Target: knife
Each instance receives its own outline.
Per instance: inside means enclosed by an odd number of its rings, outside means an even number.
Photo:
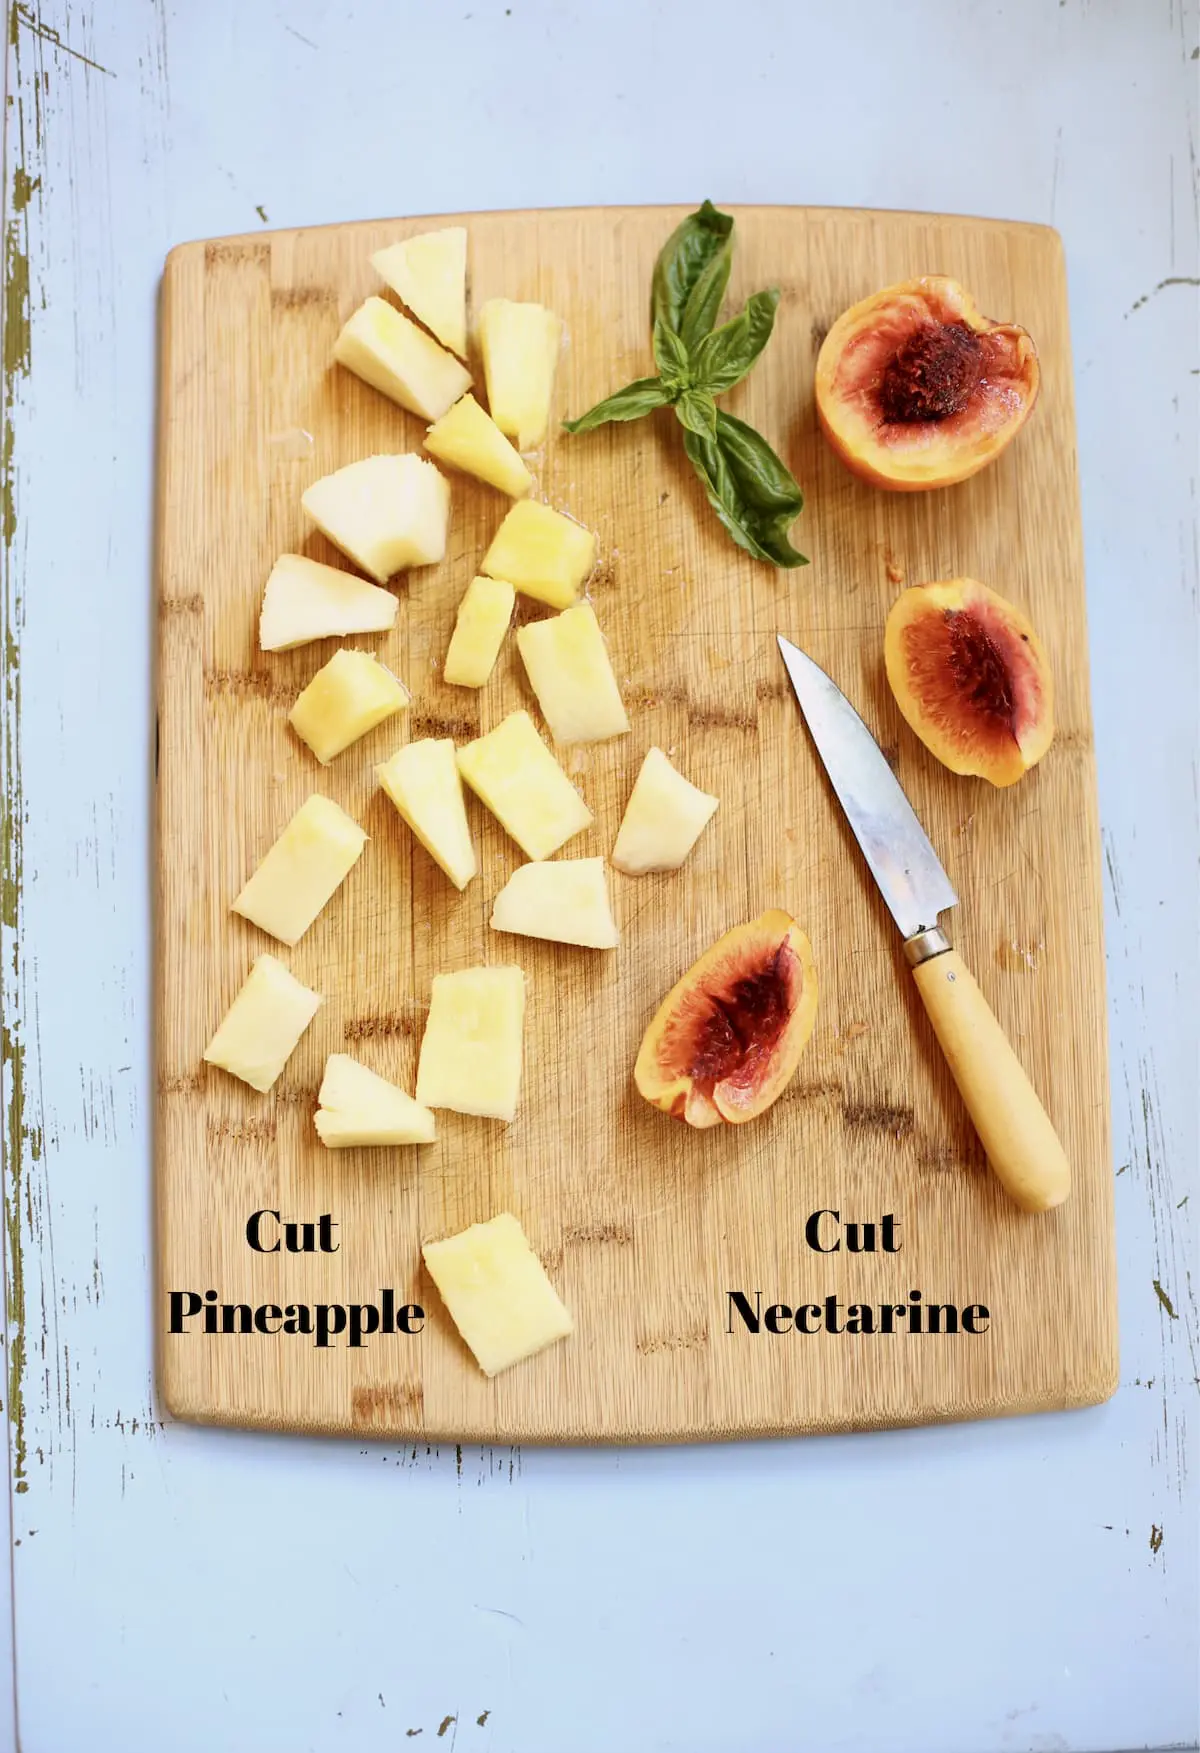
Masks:
[[[778,644],[804,718],[833,787],[876,882],[904,940],[904,952],[935,1033],[995,1174],[1015,1201],[1028,1211],[1046,1211],[1064,1202],[1070,1190],[1071,1170],[1058,1136],[1020,1062],[972,975],[939,926],[939,914],[957,905],[957,897],[923,829],[876,742],[849,701],[816,663],[780,634]]]

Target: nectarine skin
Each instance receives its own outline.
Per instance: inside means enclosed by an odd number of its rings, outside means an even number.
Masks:
[[[1054,735],[1053,679],[1044,649],[1026,616],[1006,599],[975,580],[965,578],[911,587],[894,602],[885,629],[885,665],[889,683],[906,722],[938,760],[955,773],[981,777],[1002,788],[1015,782],[1047,752]]]
[[[791,1078],[814,1027],[818,993],[810,940],[782,910],[769,910],[755,920],[726,932],[675,984],[648,1027],[635,1066],[635,1084],[648,1102],[695,1128],[744,1123],[762,1113],[777,1099]]]
[[[919,491],[956,484],[979,471],[998,456],[1027,420],[1039,393],[1040,371],[1034,342],[1022,327],[985,318],[963,286],[946,276],[927,276],[894,285],[854,305],[833,324],[822,344],[816,365],[816,401],[820,424],[831,447],[853,473],[870,484],[895,491]]]

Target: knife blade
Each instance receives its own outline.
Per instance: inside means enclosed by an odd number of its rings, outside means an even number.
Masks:
[[[957,895],[916,815],[878,745],[854,707],[823,669],[781,634],[777,642],[802,713],[827,774],[875,881],[904,939],[905,956],[936,1035],[996,1175],[1013,1198],[1028,1211],[1045,1211],[1063,1202],[1070,1191],[1070,1166],[1053,1126],[1007,1038],[960,955],[952,949],[938,922],[940,913],[958,905]]]
[[[816,663],[784,637],[778,636],[779,647],[808,728],[854,834],[896,924],[906,940],[938,924],[938,914],[957,905],[957,896],[934,850],[879,746],[848,699]]]

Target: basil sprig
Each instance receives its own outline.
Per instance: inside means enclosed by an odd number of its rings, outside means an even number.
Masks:
[[[574,435],[610,422],[634,421],[662,406],[672,406],[684,431],[683,444],[717,516],[736,543],[758,559],[789,569],[808,562],[788,541],[789,529],[804,505],[798,483],[765,439],[749,425],[717,408],[715,398],[745,377],[770,340],[780,296],[777,288],[755,293],[733,320],[715,326],[732,268],[733,220],[706,202],[675,229],[658,257],[651,286],[652,345],[658,376],[638,379],[563,426]]]

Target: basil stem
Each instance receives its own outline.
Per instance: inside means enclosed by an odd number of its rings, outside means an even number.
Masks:
[[[738,316],[710,333],[702,340],[695,352],[692,365],[692,374],[695,385],[713,395],[719,394],[731,387],[745,376],[770,339],[780,295],[777,288],[753,294]]]
[[[651,377],[636,380],[603,400],[577,419],[563,422],[565,430],[572,434],[589,431],[606,423],[633,421],[670,402],[673,398],[660,377]]]
[[[651,299],[651,322],[656,325],[660,321],[677,334],[682,334],[687,306],[709,264],[723,253],[729,260],[734,219],[717,211],[707,199],[697,212],[685,218],[671,235],[658,257],[652,280]],[[715,319],[724,291],[723,281],[713,304],[711,283],[703,295],[702,302],[706,308],[711,302],[711,313],[707,327],[696,327],[704,320],[699,303],[692,316],[688,343],[707,331]]]
[[[764,438],[747,424],[718,409],[715,436],[710,438],[689,429],[684,434],[684,447],[703,484],[711,506],[735,542],[756,557],[787,569],[808,563],[788,540],[788,531],[803,506],[803,496],[792,475]]]

